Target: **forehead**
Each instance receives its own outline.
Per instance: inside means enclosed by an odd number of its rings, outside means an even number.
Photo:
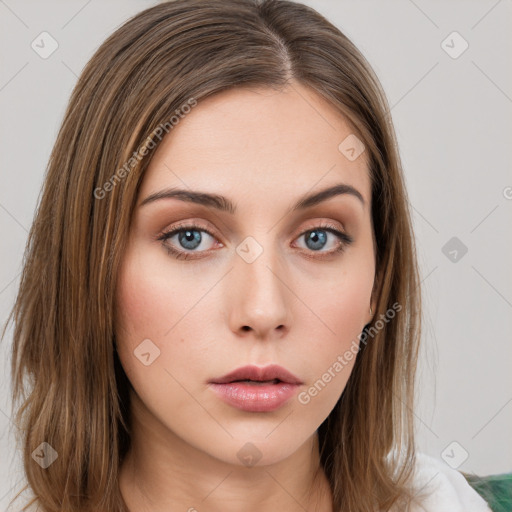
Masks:
[[[231,89],[202,100],[172,128],[157,147],[143,181],[140,195],[154,192],[160,186],[178,186],[222,191],[239,187],[254,193],[269,194],[278,189],[296,195],[335,183],[343,182],[358,188],[367,203],[371,200],[366,150],[354,159],[345,151],[356,136],[348,120],[333,106],[307,87],[294,83],[281,90],[260,87]]]

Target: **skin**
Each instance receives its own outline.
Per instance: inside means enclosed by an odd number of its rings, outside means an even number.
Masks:
[[[299,392],[309,389],[352,344],[372,317],[369,311],[375,274],[375,250],[371,214],[371,188],[365,152],[352,162],[337,147],[353,130],[342,115],[311,90],[295,82],[281,91],[263,88],[233,89],[199,102],[159,144],[144,177],[132,221],[128,246],[123,256],[116,293],[116,341],[120,360],[132,385],[131,398],[133,429],[131,449],[120,470],[120,490],[131,511],[290,511],[331,511],[331,493],[325,476],[319,466],[317,429],[335,406],[348,380],[355,357],[305,406],[295,397],[273,412],[244,412],[221,401],[207,383],[247,363],[262,366],[276,362],[303,380]],[[145,198],[170,186],[224,195],[238,207],[234,215],[170,197],[139,206]],[[300,197],[340,183],[350,184],[362,194],[365,204],[350,194],[338,195],[304,211],[289,211]],[[183,220],[212,231],[213,237],[201,230],[202,242],[195,250],[181,244],[177,234],[164,242],[156,238]],[[328,222],[354,239],[342,252],[333,252],[341,241],[336,235],[324,232],[328,239],[319,250],[303,232]],[[248,264],[235,250],[250,235],[264,250],[254,261]],[[146,367],[133,353],[145,338],[160,350],[160,355]],[[257,447],[262,458],[250,468],[236,455],[247,442]],[[199,257],[182,260],[174,258],[165,248],[170,245]]]

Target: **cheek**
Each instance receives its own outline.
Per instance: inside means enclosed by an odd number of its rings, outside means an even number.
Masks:
[[[205,291],[191,283],[182,276],[169,274],[169,269],[162,268],[157,259],[148,257],[143,260],[137,256],[137,252],[125,253],[124,262],[119,274],[116,296],[116,317],[115,328],[118,353],[125,372],[135,388],[141,391],[163,389],[163,385],[172,387],[175,383],[173,376],[181,383],[189,379],[188,370],[204,358],[204,353],[209,343],[208,333],[204,332],[206,323],[200,321],[204,313],[203,304],[196,304]],[[177,293],[177,289],[196,289],[195,293],[182,294]]]
[[[346,262],[345,270],[332,275],[332,278],[328,284],[316,283],[307,294],[309,307],[316,317],[303,322],[302,326],[308,334],[304,336],[304,351],[310,362],[307,387],[298,398],[299,403],[308,407],[312,415],[326,416],[333,408],[345,387],[356,360],[359,348],[359,337],[366,323],[370,305],[370,297],[373,281],[372,262],[362,260],[357,262]],[[314,338],[317,343],[311,344],[307,342]]]
[[[158,340],[158,344],[176,333],[175,327],[185,315],[187,311],[187,306],[181,294],[176,293],[177,288],[186,288],[187,284],[177,276],[169,275],[169,270],[164,268],[158,258],[151,257],[151,253],[140,258],[137,251],[133,250],[125,255],[124,263],[120,271],[116,293],[117,329],[136,344],[147,338]]]
[[[174,311],[177,305],[173,303],[173,294],[163,286],[163,280],[157,278],[158,274],[152,265],[142,262],[135,251],[126,253],[118,278],[116,293],[116,319],[115,328],[118,353],[126,373],[133,383],[137,382],[144,373],[144,385],[156,372],[146,370],[160,368],[164,354],[162,343],[165,334],[173,325],[173,318],[169,318],[169,311]]]
[[[371,262],[359,261],[352,265],[348,264],[338,273],[332,273],[327,283],[320,282],[313,286],[308,294],[310,308],[324,324],[325,340],[327,345],[338,349],[359,335],[367,322],[374,276]]]

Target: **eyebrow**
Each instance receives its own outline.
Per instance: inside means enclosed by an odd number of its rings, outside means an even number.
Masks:
[[[181,189],[169,188],[152,194],[145,198],[139,205],[141,207],[145,205],[163,199],[174,198],[183,201],[199,204],[208,207],[212,207],[218,210],[232,214],[236,213],[236,207],[234,203],[227,198],[221,195]],[[361,193],[350,185],[341,183],[315,193],[303,197],[292,207],[292,211],[301,210],[314,206],[335,196],[346,194],[351,195],[359,199],[363,206],[365,206],[365,201]]]

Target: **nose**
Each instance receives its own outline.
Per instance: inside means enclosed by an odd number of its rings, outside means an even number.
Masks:
[[[261,254],[253,261],[247,260],[237,254],[234,258],[234,268],[229,274],[227,286],[229,325],[232,331],[240,335],[246,335],[251,332],[259,339],[270,339],[283,336],[290,327],[290,299],[293,295],[285,271],[285,267],[272,250],[265,248]]]

